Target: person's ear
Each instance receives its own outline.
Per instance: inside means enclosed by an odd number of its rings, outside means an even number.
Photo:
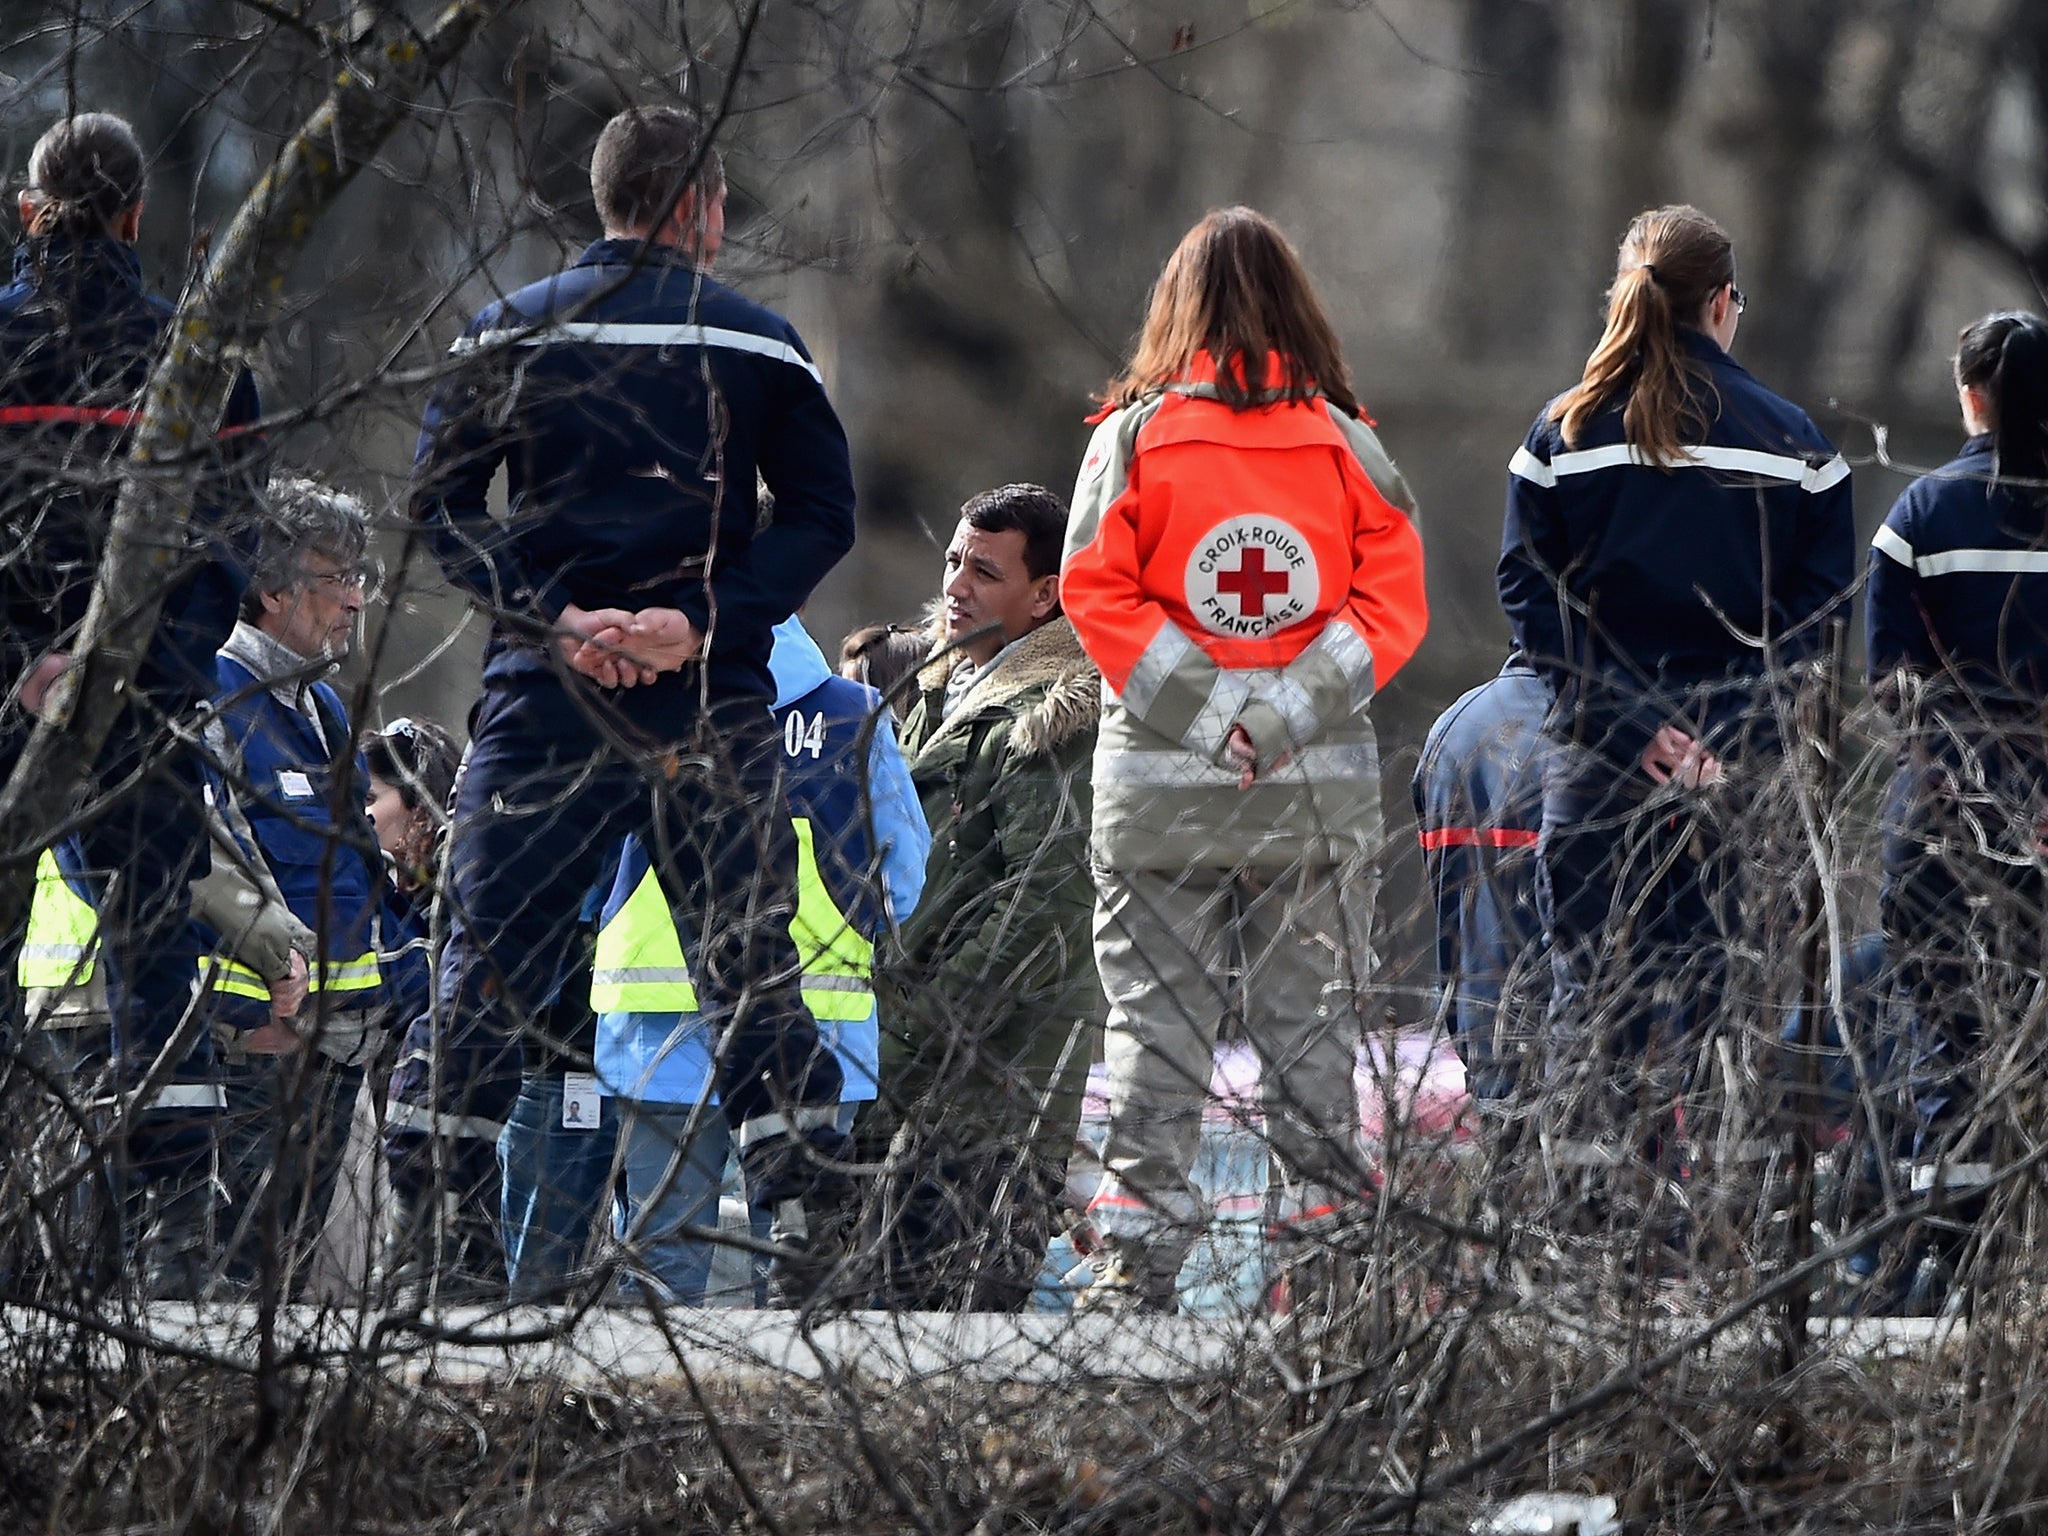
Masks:
[[[38,206],[35,199],[26,191],[17,196],[17,209],[24,231],[32,231]]]
[[[143,204],[140,202],[118,215],[112,231],[116,239],[124,243],[134,244],[138,238],[143,208]]]
[[[288,590],[278,592],[260,591],[257,594],[259,602],[265,614],[274,616],[283,613],[287,606]]]
[[[1059,577],[1057,572],[1038,579],[1034,585],[1031,614],[1034,622],[1041,622],[1049,617],[1057,610],[1059,602]]]
[[[673,206],[663,232],[669,242],[688,247],[695,244],[699,212],[699,192],[693,187],[684,191]]]

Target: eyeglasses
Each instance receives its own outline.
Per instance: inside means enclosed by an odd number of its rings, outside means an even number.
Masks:
[[[1738,315],[1743,314],[1746,310],[1747,301],[1746,296],[1740,288],[1731,280],[1728,285],[1732,302]]]
[[[343,591],[366,586],[372,573],[368,566],[358,564],[331,571],[300,570],[299,575],[302,584],[309,586],[319,586],[331,591]]]

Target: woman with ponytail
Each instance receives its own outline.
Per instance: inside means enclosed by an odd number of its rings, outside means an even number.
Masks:
[[[1697,1032],[1717,1015],[1740,908],[1741,850],[1753,830],[1734,825],[1777,748],[1772,723],[1793,668],[1818,652],[1824,622],[1853,580],[1855,556],[1848,467],[1803,412],[1761,384],[1728,355],[1744,306],[1729,235],[1698,209],[1675,205],[1639,214],[1622,239],[1603,332],[1578,384],[1548,404],[1511,461],[1498,588],[1516,642],[1550,683],[1557,752],[1546,785],[1538,873],[1553,938],[1550,1105],[1565,1116],[1550,1142],[1564,1161],[1592,1169],[1614,1161],[1624,1117],[1647,1110],[1657,1127],[1633,1141],[1656,1151]]]
[[[1876,534],[1869,559],[1867,650],[1873,692],[1903,725],[1899,762],[1886,807],[1881,914],[1903,996],[1910,1001],[1913,1189],[1944,1189],[1951,1217],[1973,1218],[1996,1151],[1992,1127],[1977,1114],[1973,1078],[1986,1019],[2023,1013],[2022,997],[2040,985],[2043,884],[2041,839],[2048,795],[2048,322],[2033,314],[2009,312],[1985,316],[1962,330],[1953,369],[1967,441],[1956,458],[1907,487]],[[1910,1283],[1921,1259],[1953,1260],[1973,1223],[1965,1218],[1912,1247],[1896,1278]]]

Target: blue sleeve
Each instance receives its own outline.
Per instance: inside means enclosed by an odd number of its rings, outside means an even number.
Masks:
[[[1425,880],[1430,890],[1436,916],[1435,933],[1436,970],[1432,1001],[1439,1009],[1451,992],[1458,971],[1462,912],[1461,889],[1450,865],[1455,851],[1431,833],[1439,833],[1454,820],[1450,806],[1435,803],[1446,798],[1442,757],[1442,726],[1440,722],[1427,736],[1410,788],[1417,821]]]
[[[742,635],[770,633],[773,626],[801,608],[815,587],[851,548],[855,538],[855,492],[845,432],[817,377],[806,366],[782,365],[760,441],[757,469],[775,501],[772,516],[739,558],[716,572],[710,584],[719,622]],[[710,608],[701,584],[683,582],[673,603],[702,629],[709,623]],[[803,354],[802,344],[792,330],[789,343]]]
[[[528,615],[551,627],[568,604],[567,594],[552,580],[538,581],[487,507],[489,486],[518,434],[514,382],[505,372],[513,360],[507,347],[469,348],[468,344],[498,323],[496,306],[481,311],[455,347],[451,369],[430,395],[417,441],[408,514],[448,578],[496,616]]]
[[[932,839],[916,789],[885,710],[877,718],[869,753],[869,788],[873,819],[890,924],[895,927],[910,915],[921,898]]]
[[[1875,686],[1889,678],[1900,666],[1928,676],[1941,670],[1922,606],[1919,575],[1912,561],[1916,551],[1915,487],[1910,487],[1889,512],[1869,556],[1869,580],[1866,595],[1866,655],[1869,681]]]
[[[1820,490],[1802,493],[1800,536],[1794,573],[1784,601],[1788,630],[1780,657],[1789,663],[1811,657],[1822,650],[1821,622],[1838,603],[1846,604],[1855,579],[1857,551],[1851,478],[1846,464],[1816,432],[1819,450],[1828,456],[1822,475],[1840,475]]]
[[[1578,655],[1567,623],[1562,573],[1571,558],[1541,423],[1532,430],[1511,464],[1508,480],[1501,555],[1496,569],[1499,600],[1517,646],[1550,683],[1553,694],[1561,693],[1570,680],[1570,668]]]

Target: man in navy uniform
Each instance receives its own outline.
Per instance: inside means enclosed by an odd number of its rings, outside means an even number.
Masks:
[[[1436,993],[1439,1015],[1446,1016],[1466,1071],[1469,1090],[1483,1111],[1501,1107],[1514,1090],[1522,1058],[1545,1014],[1551,982],[1536,895],[1537,846],[1541,825],[1544,771],[1550,751],[1542,729],[1551,705],[1550,691],[1533,666],[1516,653],[1495,677],[1462,695],[1440,716],[1428,733],[1412,784],[1424,865],[1437,916]]]
[[[435,1137],[462,1199],[492,1183],[492,1149],[519,1089],[522,1033],[560,990],[585,896],[624,834],[639,833],[673,872],[679,921],[701,936],[700,998],[722,1044],[716,1082],[755,1203],[778,1208],[793,1254],[808,1258],[849,1201],[836,1122],[841,1073],[804,1003],[789,922],[796,905],[796,846],[779,787],[769,656],[773,625],[790,615],[853,543],[854,495],[845,439],[816,367],[791,325],[708,276],[724,232],[724,176],[694,117],[676,107],[624,111],[602,130],[592,161],[592,190],[606,234],[568,269],[489,306],[473,320],[423,421],[411,509],[449,576],[489,610],[493,625],[448,867],[452,922],[434,1013],[415,1022],[400,1061],[387,1146],[401,1199],[418,1197]],[[510,514],[501,524],[487,513],[487,488],[504,466]],[[757,518],[756,473],[774,496],[772,513]]]

